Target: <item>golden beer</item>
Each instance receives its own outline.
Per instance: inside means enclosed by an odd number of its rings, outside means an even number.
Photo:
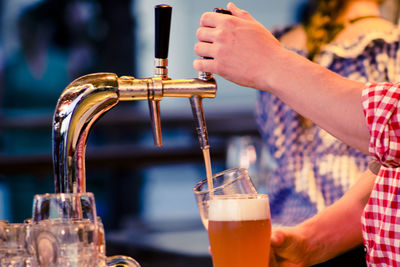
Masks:
[[[265,195],[233,195],[229,196],[216,196],[210,201],[208,231],[214,267],[260,267],[264,267],[268,266],[269,261],[271,228],[268,197]]]

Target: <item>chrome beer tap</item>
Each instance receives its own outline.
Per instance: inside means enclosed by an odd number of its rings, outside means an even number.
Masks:
[[[55,192],[60,193],[86,192],[85,163],[85,153],[87,139],[92,126],[103,114],[111,109],[121,101],[134,101],[145,100],[149,101],[150,115],[153,122],[153,130],[155,145],[162,145],[161,134],[159,102],[165,97],[182,97],[190,99],[198,126],[198,130],[201,147],[208,146],[208,139],[201,102],[202,98],[212,98],[216,96],[217,86],[214,78],[203,79],[195,78],[173,80],[168,77],[167,70],[167,61],[171,13],[172,7],[165,5],[155,6],[156,34],[154,77],[137,79],[131,76],[124,76],[120,77],[112,73],[96,73],[83,76],[75,80],[68,85],[59,98],[53,117],[53,160],[55,179]]]
[[[202,150],[209,149],[209,145],[208,134],[203,110],[202,101],[202,97],[197,95],[193,95],[195,96],[190,97],[190,101],[195,122],[196,122],[196,128],[200,144],[200,147]],[[201,80],[205,81],[214,80],[214,78],[210,72],[199,72],[198,77]],[[232,15],[230,11],[220,8],[214,8],[214,12],[223,14]],[[213,59],[207,57],[204,59]]]

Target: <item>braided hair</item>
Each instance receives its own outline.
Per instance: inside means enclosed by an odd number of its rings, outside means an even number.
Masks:
[[[343,30],[345,25],[336,22],[337,19],[346,8],[348,0],[310,0],[307,13],[312,15],[306,17],[304,22],[304,27],[307,39],[306,46],[309,55],[308,58],[313,61],[315,57],[321,50],[321,47],[329,43]],[[376,0],[380,4],[386,0]]]

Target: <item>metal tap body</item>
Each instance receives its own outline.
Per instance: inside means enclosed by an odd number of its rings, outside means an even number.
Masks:
[[[103,114],[111,109],[121,101],[135,101],[140,100],[159,101],[164,97],[183,97],[191,99],[215,98],[217,88],[215,79],[204,80],[195,78],[174,80],[158,77],[138,79],[128,76],[119,77],[112,73],[96,73],[83,76],[73,81],[64,91],[58,100],[53,119],[53,158],[55,181],[55,191],[59,193],[65,193],[86,192],[85,165],[85,153],[87,140],[91,127]],[[154,124],[155,128],[160,127]],[[161,132],[160,128],[156,130]]]

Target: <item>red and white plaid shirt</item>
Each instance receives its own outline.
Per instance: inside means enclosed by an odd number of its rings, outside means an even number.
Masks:
[[[370,153],[376,157],[382,165],[378,174],[368,203],[365,208],[362,218],[364,245],[365,244],[367,251],[366,259],[369,266],[400,266],[400,83],[395,84],[389,83],[379,83],[377,84],[368,84],[362,94],[362,99],[364,111],[371,136],[369,148]]]

